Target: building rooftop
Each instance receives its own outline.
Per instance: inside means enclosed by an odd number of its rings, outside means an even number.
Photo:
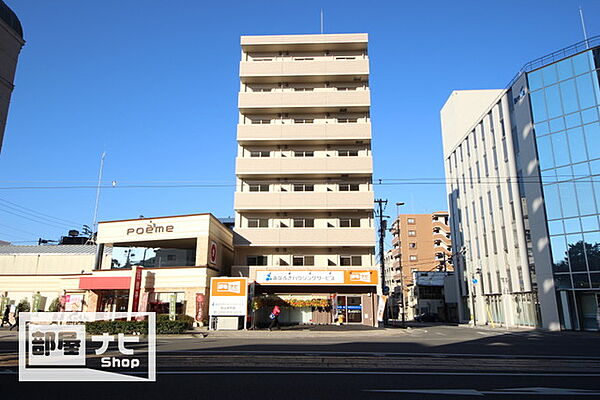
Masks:
[[[0,18],[15,31],[16,34],[22,38],[23,38],[23,30],[20,21],[14,12],[6,4],[3,0],[0,0]]]
[[[96,254],[96,246],[90,245],[7,245],[5,246],[0,246],[0,256],[23,254]],[[110,248],[105,248],[105,253],[110,252]]]

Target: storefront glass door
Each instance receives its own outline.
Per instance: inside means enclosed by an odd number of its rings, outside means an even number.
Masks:
[[[339,295],[338,298],[338,315],[342,315],[344,322],[351,323],[362,323],[362,296],[347,296]]]

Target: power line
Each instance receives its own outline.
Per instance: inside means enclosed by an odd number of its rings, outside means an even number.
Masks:
[[[38,236],[37,234],[27,231],[23,230],[19,228],[12,227],[12,226],[0,223],[0,226],[2,226],[15,230],[28,234],[36,236]]]
[[[38,214],[41,216],[59,221],[61,221],[69,224],[82,225],[81,223],[56,217],[25,207],[16,203],[14,203],[5,199],[0,198],[0,201],[13,205],[13,206],[30,212],[31,213]]]
[[[29,220],[34,222],[39,223],[53,227],[59,229],[64,230],[67,228],[71,228],[70,226],[66,225],[62,226],[41,220],[37,219],[34,219],[28,216],[18,214],[13,211],[10,211],[3,209],[0,206],[0,211]]]

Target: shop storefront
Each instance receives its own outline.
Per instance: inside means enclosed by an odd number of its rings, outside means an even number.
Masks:
[[[282,310],[279,320],[281,324],[292,325],[355,324],[376,326],[375,312],[377,308],[377,270],[256,270],[252,273],[254,280],[254,294],[251,305],[253,322],[253,326],[260,327],[268,324],[270,311],[275,305],[279,305]]]

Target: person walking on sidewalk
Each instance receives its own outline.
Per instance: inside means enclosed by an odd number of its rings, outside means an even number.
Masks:
[[[2,322],[0,323],[0,327],[3,327],[5,323],[10,326],[11,326],[9,319],[10,315],[10,306],[11,305],[7,304],[3,314]]]
[[[278,305],[275,305],[269,317],[271,320],[271,322],[268,328],[269,332],[270,331],[276,326],[280,331],[282,329],[281,328],[278,321],[281,311]]]

